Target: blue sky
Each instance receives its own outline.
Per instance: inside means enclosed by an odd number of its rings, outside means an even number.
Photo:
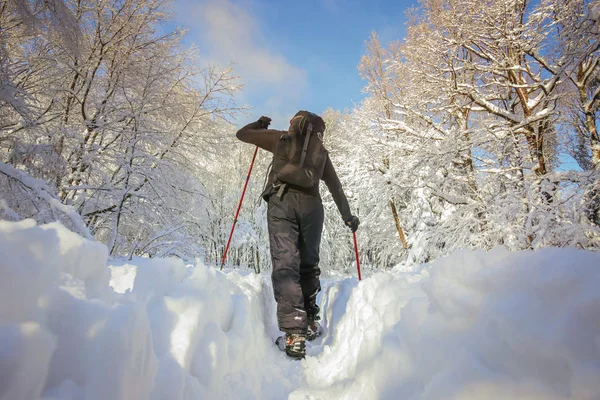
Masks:
[[[365,84],[360,78],[357,68],[361,57],[365,52],[365,42],[373,31],[377,32],[383,43],[404,38],[405,29],[405,9],[417,5],[417,0],[310,0],[302,1],[268,0],[175,0],[175,24],[189,30],[185,43],[197,45],[202,61],[226,65],[232,62],[245,87],[238,101],[252,107],[248,120],[264,115],[272,116],[274,128],[286,128],[291,115],[301,108],[320,113],[329,107],[340,110],[351,108],[363,98],[361,91]]]

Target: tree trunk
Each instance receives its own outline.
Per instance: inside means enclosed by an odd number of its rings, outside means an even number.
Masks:
[[[400,222],[395,204],[393,198],[389,202],[391,207],[398,233],[400,239],[403,245],[403,248],[406,249],[408,248],[407,242],[402,228]]]
[[[260,262],[260,258],[259,247],[257,246],[255,250],[256,259],[255,260],[255,270],[256,274],[260,274],[261,273]]]

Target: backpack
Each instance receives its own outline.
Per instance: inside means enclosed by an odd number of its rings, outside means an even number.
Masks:
[[[273,167],[275,178],[274,184],[278,191],[278,196],[281,197],[287,186],[291,185],[301,188],[310,188],[317,184],[322,177],[328,154],[327,150],[323,146],[323,133],[325,126],[321,117],[307,111],[299,111],[292,120],[288,133],[281,136],[274,150]]]

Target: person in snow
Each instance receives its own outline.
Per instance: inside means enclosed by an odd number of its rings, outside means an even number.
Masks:
[[[268,203],[268,228],[273,269],[272,277],[275,299],[277,303],[277,317],[279,328],[286,336],[278,338],[278,344],[290,357],[303,358],[305,354],[305,340],[312,340],[320,334],[319,318],[319,308],[316,302],[317,295],[321,289],[320,283],[319,250],[324,218],[324,212],[319,191],[319,181],[323,180],[331,193],[344,222],[354,232],[358,229],[359,219],[351,213],[348,202],[328,154],[323,145],[323,134],[325,130],[325,123],[321,117],[307,111],[299,111],[291,120],[288,132],[268,129],[272,119],[264,116],[240,129],[235,136],[242,141],[253,144],[273,153],[273,164],[262,196]]]

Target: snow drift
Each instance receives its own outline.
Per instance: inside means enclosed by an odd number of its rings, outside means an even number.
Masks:
[[[373,274],[359,283],[353,278],[326,280],[320,298],[326,334],[309,345],[307,358],[300,362],[290,360],[271,343],[277,335],[269,277],[234,271],[222,273],[199,262],[192,266],[171,258],[107,263],[107,247],[70,232],[60,224],[37,226],[33,221],[1,222],[0,227],[0,400],[37,399],[284,399],[398,399],[493,399],[516,398],[541,399],[596,399],[600,392],[600,254],[566,249],[513,253],[504,250],[459,252],[412,272],[393,271]]]
[[[32,220],[18,223],[0,222],[0,361],[0,398],[4,400],[33,399],[161,399],[222,398],[280,398],[293,389],[293,382],[278,375],[287,361],[274,351],[266,332],[264,319],[265,299],[272,297],[259,275],[232,273],[224,275],[199,263],[193,267],[174,259],[140,260],[137,266],[127,265],[107,268],[107,251],[105,246],[82,238],[58,224],[37,227]],[[113,286],[124,293],[116,292],[109,286],[112,271]],[[281,368],[270,371],[278,362]]]
[[[334,323],[335,335],[318,356],[305,360],[308,388],[301,391],[317,398],[452,399],[597,399],[600,395],[600,333],[597,328],[600,323],[600,255],[576,250],[550,249],[534,252],[511,253],[501,248],[490,252],[459,252],[424,268],[420,274],[382,273],[365,280],[348,295],[347,312]],[[329,297],[338,289],[334,286],[329,289]]]

